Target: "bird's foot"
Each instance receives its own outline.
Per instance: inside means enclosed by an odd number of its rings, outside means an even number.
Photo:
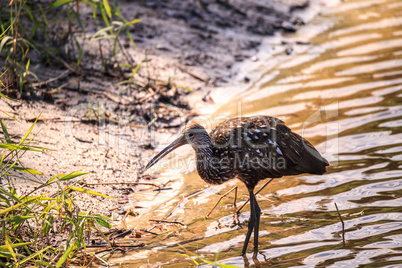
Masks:
[[[244,263],[244,267],[249,267],[250,264],[247,257],[245,253],[242,253],[242,255]]]
[[[255,265],[255,267],[261,267],[261,264],[257,257],[258,253],[254,252],[252,259]]]
[[[257,259],[258,253],[258,249],[255,249],[252,257],[254,261],[254,259]]]

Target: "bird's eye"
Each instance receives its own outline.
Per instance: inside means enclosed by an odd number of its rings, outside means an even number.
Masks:
[[[189,137],[193,137],[195,135],[193,133],[189,133]]]

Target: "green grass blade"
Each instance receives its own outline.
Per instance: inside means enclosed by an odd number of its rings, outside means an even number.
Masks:
[[[199,266],[199,263],[193,258],[191,256],[187,254],[179,254],[185,257],[187,257],[191,259],[196,266]]]
[[[12,37],[10,36],[6,36],[4,37],[3,37],[1,42],[0,43],[0,52],[1,52],[4,46],[8,40],[12,40]]]
[[[11,246],[11,244],[8,237],[7,233],[6,231],[5,238],[5,242],[7,250],[9,251],[16,262],[18,262],[17,258],[13,249]]]
[[[110,22],[109,21],[103,9],[100,7],[99,9],[101,13],[101,16],[107,27],[111,27]],[[112,27],[110,30],[110,34],[113,35],[113,32]]]
[[[41,184],[42,186],[46,186],[46,183],[44,183],[38,180],[28,178],[21,176],[19,176],[14,174],[6,173],[4,175],[11,177],[20,179],[32,182],[36,184]]]
[[[56,179],[58,179],[60,181],[67,181],[72,179],[83,175],[88,174],[89,173],[84,173],[76,171],[73,172],[68,174],[59,174],[54,176],[47,181],[47,185],[48,184],[52,182]]]
[[[25,146],[21,146],[12,144],[8,144],[0,143],[0,148],[4,149],[13,150],[22,150],[27,151],[27,150],[40,152],[44,150],[42,149],[35,149],[35,147]]]
[[[0,267],[8,268],[12,268],[15,266],[11,263],[7,262],[6,263],[1,261],[0,259]]]
[[[2,215],[8,212],[15,210],[20,207],[35,200],[39,198],[40,197],[35,197],[35,198],[23,202],[7,208],[3,210],[0,211],[0,215]]]
[[[18,263],[20,265],[32,259],[40,254],[45,251],[49,249],[50,248],[52,247],[50,246],[49,246],[45,248],[25,258]]]
[[[111,9],[109,4],[107,0],[103,0],[103,4],[107,14],[109,17],[110,18],[112,18]]]
[[[29,18],[33,23],[35,20],[35,19],[32,13],[32,10],[30,6],[28,5],[24,5],[23,8],[26,13],[26,15],[27,13]]]
[[[14,120],[18,122],[20,122],[18,120],[6,112],[4,111],[0,111],[2,112],[9,117]],[[4,95],[0,93],[0,97],[3,97]],[[6,99],[8,99],[7,97]],[[11,100],[10,98],[9,100]]]
[[[224,264],[215,263],[208,260],[200,256],[197,257],[199,258],[204,262],[208,264],[213,265],[215,268],[215,266],[227,268],[237,268],[239,267],[235,266]]]
[[[73,10],[74,17],[75,15],[76,20],[82,31],[82,33],[85,33],[85,30],[82,22],[80,18],[78,13],[74,11]]]
[[[107,31],[112,31],[113,27],[112,26],[108,26],[108,27],[103,28],[99,30],[94,34],[93,35],[90,40],[90,41],[95,40],[97,40],[95,39],[99,37],[97,36],[102,36],[99,38],[110,38],[114,35],[112,34],[113,35],[109,35],[108,36]]]
[[[0,34],[0,38],[10,29],[11,25],[10,25]]]
[[[3,132],[4,135],[7,143],[9,144],[13,143],[12,142],[6,127],[4,123],[4,120],[2,120],[0,121]]]
[[[30,59],[28,59],[26,66],[26,72],[28,72],[30,64]]]
[[[22,201],[18,198],[8,191],[4,190],[5,189],[0,188],[0,192],[1,192],[10,198],[11,201],[11,199],[17,201],[15,202],[21,203]]]
[[[125,22],[125,26],[127,26],[138,23],[142,21],[142,19],[135,19],[133,20],[126,23]]]
[[[27,173],[35,175],[44,175],[44,174],[36,170],[31,168],[27,168],[18,166],[14,166],[13,169],[16,170]]]
[[[98,224],[99,223],[95,222],[94,227],[100,234],[104,240],[108,243],[111,248],[112,246],[110,242],[106,237],[100,228],[98,228]]]
[[[35,121],[27,132],[22,139],[20,143],[21,146],[25,141],[33,129],[37,122],[39,118],[38,116]]]
[[[77,246],[78,242],[78,240],[75,240],[74,243],[71,244],[69,248],[65,251],[61,258],[60,258],[56,264],[56,268],[57,268],[61,267],[66,260],[67,260],[68,256],[74,248],[75,247]]]
[[[107,195],[96,192],[89,190],[73,186],[70,186],[68,189],[76,191],[81,192],[88,194],[95,195],[103,197],[112,199],[116,199],[116,198],[108,196]]]
[[[182,85],[176,84],[176,86],[184,89],[188,91],[193,93],[196,92],[195,90],[189,87]]]
[[[77,39],[74,36],[74,40],[76,45],[79,52],[79,55],[77,61],[77,66],[81,66],[80,65],[83,55],[83,50],[80,45]]]
[[[58,180],[60,181],[65,181],[70,180],[77,177],[88,174],[88,172],[80,172],[77,171],[73,172],[69,174],[65,175]]]
[[[142,63],[142,60],[134,69],[132,73],[132,77],[134,77],[138,71]]]
[[[7,250],[8,251],[0,251],[0,257],[6,258],[9,259],[13,258],[12,254]],[[20,258],[24,258],[25,256],[21,254],[17,253],[15,253],[16,257]],[[16,266],[14,265],[11,267],[15,268]],[[1,265],[0,267],[2,267]]]
[[[32,215],[30,216],[11,216],[5,219],[4,220],[8,222],[18,223],[25,222],[23,221],[36,217]]]
[[[126,27],[125,29],[126,35],[127,35],[129,39],[131,44],[134,46],[135,46],[135,43],[128,29]]]
[[[89,216],[94,220],[100,225],[104,227],[109,229],[112,228],[111,219],[108,218],[108,217],[98,214],[93,215]]]
[[[77,1],[75,0],[60,0],[58,1],[57,1],[53,3],[49,6],[52,10],[53,9],[58,7],[69,3],[72,2]]]
[[[40,264],[45,267],[47,267],[54,268],[54,267],[53,265],[49,263],[44,261],[36,260],[35,263],[38,267],[42,267],[41,266],[37,264]]]

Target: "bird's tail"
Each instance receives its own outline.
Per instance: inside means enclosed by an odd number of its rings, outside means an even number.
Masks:
[[[321,155],[307,140],[303,139],[304,143],[304,149],[302,154],[301,161],[297,164],[296,168],[303,172],[303,173],[307,173],[320,175],[325,174],[327,170],[326,167],[330,165],[328,161],[323,157]]]

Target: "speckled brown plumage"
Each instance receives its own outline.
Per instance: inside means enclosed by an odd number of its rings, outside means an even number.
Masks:
[[[193,137],[187,137],[195,150],[197,161],[197,170],[201,178],[212,184],[220,184],[230,179],[237,178],[244,182],[252,190],[259,181],[268,178],[278,178],[287,175],[295,175],[303,173],[321,174],[325,173],[328,163],[309,142],[290,130],[282,121],[276,118],[267,116],[255,116],[253,117],[241,117],[227,120],[219,124],[207,135],[203,127],[195,123],[188,125],[184,132],[192,133],[203,137],[202,145],[192,141]]]
[[[326,168],[329,164],[308,141],[292,131],[278,118],[267,116],[255,116],[251,117],[240,117],[224,121],[218,125],[208,134],[204,127],[196,123],[192,123],[186,126],[179,138],[163,150],[148,163],[147,168],[153,165],[164,156],[181,145],[190,144],[196,152],[196,162],[197,170],[201,178],[211,184],[220,184],[236,177],[246,184],[250,194],[251,213],[247,237],[241,254],[245,254],[251,234],[254,228],[254,249],[257,253],[258,237],[258,230],[260,215],[260,209],[253,193],[254,188],[260,180],[268,178],[277,178],[288,175],[295,175],[304,173],[317,174],[322,174],[326,172]]]

